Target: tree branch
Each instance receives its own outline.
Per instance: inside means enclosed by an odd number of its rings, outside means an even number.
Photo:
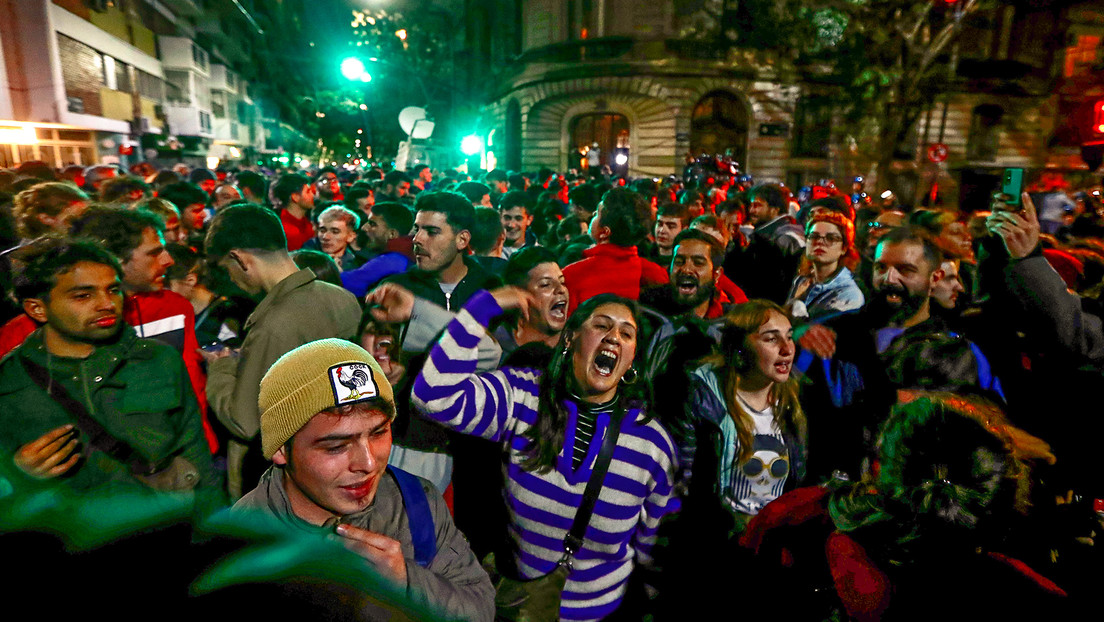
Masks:
[[[965,16],[976,8],[979,0],[965,0],[962,8],[952,21],[942,28],[933,39],[927,50],[920,60],[916,70],[917,81],[941,52],[957,35],[961,29]]]

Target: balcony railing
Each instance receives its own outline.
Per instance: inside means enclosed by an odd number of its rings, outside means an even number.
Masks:
[[[610,60],[619,58],[625,55],[633,48],[634,40],[630,37],[618,37],[577,40],[558,43],[538,48],[527,50],[517,60],[522,63],[565,63]]]

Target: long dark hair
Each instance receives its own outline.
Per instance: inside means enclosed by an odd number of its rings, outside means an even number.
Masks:
[[[573,383],[572,362],[574,349],[580,341],[573,338],[584,322],[591,317],[597,308],[605,304],[618,304],[628,308],[637,327],[637,345],[633,366],[642,354],[641,323],[642,317],[638,302],[612,294],[601,294],[585,300],[569,318],[548,367],[541,377],[537,418],[536,424],[525,431],[524,436],[528,441],[527,456],[521,465],[525,470],[546,473],[555,467],[557,455],[564,445],[568,413],[563,403],[570,398],[570,383]],[[636,379],[632,384],[621,382],[619,389],[619,411],[624,412],[635,408],[643,410],[651,397],[651,386],[642,373],[636,373]],[[567,346],[568,339],[572,339],[572,347]],[[645,412],[645,422],[650,418]]]

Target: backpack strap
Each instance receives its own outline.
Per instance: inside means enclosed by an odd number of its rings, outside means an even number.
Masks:
[[[399,468],[390,465],[386,468],[394,478],[399,487],[406,511],[413,544],[415,561],[419,566],[426,567],[431,563],[437,552],[436,545],[435,526],[428,499],[417,477]]]

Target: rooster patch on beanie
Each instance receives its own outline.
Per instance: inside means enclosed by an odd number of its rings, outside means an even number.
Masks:
[[[328,374],[335,401],[335,406],[339,406],[376,398],[379,394],[378,388],[373,378],[372,370],[368,364],[359,362],[348,362],[332,366],[328,369]]]

